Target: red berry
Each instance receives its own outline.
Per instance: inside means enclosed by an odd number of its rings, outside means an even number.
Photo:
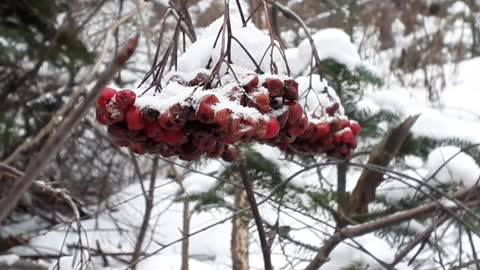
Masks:
[[[283,96],[283,83],[281,80],[277,79],[265,79],[267,80],[263,83],[263,87],[267,88],[269,92],[269,96],[273,98],[275,97],[279,97]]]
[[[167,144],[172,145],[181,145],[187,142],[188,140],[188,138],[183,131],[165,130],[160,136]]]
[[[359,134],[361,131],[361,127],[358,122],[354,121],[351,121],[350,124],[350,128],[355,136]]]
[[[215,149],[216,141],[211,138],[207,137],[194,137],[192,140],[193,146],[194,144],[197,148],[199,150],[203,152],[209,152]]]
[[[132,151],[133,152],[137,154],[145,154],[146,152],[144,143],[130,143],[129,147]]]
[[[246,74],[245,82],[246,81],[247,81],[243,86],[244,89],[248,92],[252,90],[257,87],[259,83],[259,79],[258,75],[254,74]]]
[[[97,106],[99,106],[105,109],[107,104],[108,103],[109,103],[111,99],[115,96],[116,92],[117,91],[109,87],[104,87],[100,95],[97,100]]]
[[[288,100],[297,100],[299,97],[298,88],[298,84],[295,80],[289,79],[284,81],[285,87],[285,89],[284,98]]]
[[[312,123],[309,123],[307,128],[304,133],[299,137],[304,140],[308,140],[313,142],[315,140],[313,140],[316,134],[315,129],[316,129],[316,125]]]
[[[309,124],[308,119],[307,117],[303,117],[298,121],[294,123],[287,123],[287,129],[290,134],[297,137],[298,136],[302,135],[306,130],[307,129]]]
[[[278,135],[280,128],[280,126],[276,118],[272,116],[271,115],[269,122],[268,120],[267,125],[266,132],[263,138],[266,139],[270,139],[275,137]]]
[[[329,107],[328,106],[325,110],[326,112],[329,116],[333,116],[336,113],[339,108],[339,104],[338,103],[334,103],[334,104]]]
[[[108,113],[105,109],[101,107],[97,107],[96,110],[96,118],[97,122],[103,125],[110,125],[111,123],[108,118]]]
[[[142,120],[142,115],[141,110],[137,107],[129,107],[131,108],[127,111],[126,116],[127,125],[129,130],[140,130],[144,128],[144,124]]]
[[[324,136],[330,132],[330,124],[328,123],[321,123],[316,125],[316,129],[315,129],[318,134],[319,137],[323,137]]]
[[[341,135],[341,141],[345,143],[351,144],[356,141],[355,138],[354,134],[352,132],[348,127],[347,129],[345,129]]]
[[[335,119],[335,120],[331,122],[331,127],[335,133],[336,130],[337,131],[341,130],[343,125],[342,120],[338,119]]]
[[[215,113],[214,120],[219,127],[219,130],[225,133],[231,132],[230,131],[231,121],[232,116],[232,112],[230,109],[226,108]]]
[[[151,122],[153,123],[148,123],[145,125],[144,132],[147,137],[151,138],[155,138],[161,135],[162,131],[162,129],[159,123],[157,122]]]
[[[302,118],[304,114],[303,108],[302,107],[298,102],[294,101],[290,101],[289,103],[288,101],[289,110],[289,114],[288,118],[287,123],[292,124],[293,124]]]
[[[180,130],[183,128],[186,121],[186,118],[181,116],[180,114],[175,114],[170,111],[168,112],[165,112],[159,115],[158,120],[158,121],[162,128],[166,129],[167,130]]]
[[[208,75],[204,73],[198,73],[195,78],[190,81],[189,84],[190,86],[203,85],[206,81],[208,79]]]
[[[350,126],[350,121],[347,119],[342,119],[341,121],[341,125],[340,129],[343,129]]]
[[[263,93],[258,93],[258,94],[254,96],[254,101],[256,106],[255,106],[260,112],[265,113],[269,112],[270,110],[270,99],[268,95]]]
[[[197,112],[196,114],[199,120],[205,123],[213,123],[215,113],[212,107],[212,105],[213,105],[219,102],[218,98],[214,95],[205,95],[201,100],[198,107]]]
[[[134,91],[130,90],[121,90],[117,92],[115,96],[115,101],[117,102],[118,106],[121,110],[125,112],[128,108],[134,104],[136,99],[136,95]]]
[[[285,110],[284,112],[279,115],[277,115],[277,121],[279,122],[280,128],[283,128],[286,124],[289,117],[289,110]]]

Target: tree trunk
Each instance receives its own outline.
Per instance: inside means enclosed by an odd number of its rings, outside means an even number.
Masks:
[[[233,263],[233,270],[249,270],[249,237],[248,232],[249,218],[247,214],[239,215],[234,217],[232,221],[233,225],[232,228],[231,251]],[[238,189],[235,194],[235,200],[234,205],[236,210],[241,210],[249,207],[248,199],[247,198],[247,194],[244,189]]]
[[[188,200],[185,200],[183,204],[183,229],[182,231],[184,236],[185,236],[190,234],[190,222],[191,216],[189,202]],[[189,238],[187,237],[182,240],[182,259],[181,270],[189,270]]]

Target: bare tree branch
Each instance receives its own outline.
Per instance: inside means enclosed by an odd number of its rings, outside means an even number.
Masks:
[[[132,269],[135,270],[137,265],[134,262],[138,259],[142,252],[143,245],[149,224],[150,219],[153,208],[155,186],[157,177],[157,173],[159,158],[155,157],[153,160],[151,173],[150,178],[150,182],[148,192],[148,194],[144,194],[145,198],[145,211],[139,234],[137,240],[131,260],[132,264]],[[143,179],[138,179],[141,181]]]
[[[90,92],[86,96],[83,102],[67,116],[56,131],[45,143],[38,154],[31,160],[26,169],[24,174],[18,181],[6,197],[0,201],[1,208],[0,209],[0,224],[15,207],[21,198],[48,163],[49,159],[58,152],[67,139],[69,134],[77,127],[81,120],[86,114],[88,110],[102,90],[113,77],[125,64],[137,47],[138,41],[138,34],[135,37],[131,38],[115,57],[108,68],[102,73],[99,79]]]

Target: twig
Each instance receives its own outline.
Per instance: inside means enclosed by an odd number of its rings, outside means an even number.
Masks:
[[[49,159],[58,152],[67,139],[70,132],[76,128],[93,103],[100,92],[120,69],[121,69],[136,49],[138,42],[138,34],[130,39],[113,60],[108,68],[103,72],[95,85],[87,95],[82,103],[68,115],[58,128],[45,143],[38,154],[31,160],[26,169],[24,174],[18,181],[6,197],[0,201],[1,208],[0,209],[0,224],[16,206],[18,202],[31,185],[48,163]]]
[[[270,254],[270,249],[266,237],[261,216],[260,215],[254,194],[252,184],[249,179],[247,170],[245,158],[242,153],[242,156],[238,163],[240,174],[247,196],[254,219],[256,224],[261,246],[264,262],[264,266],[265,270],[273,270],[272,266]]]
[[[145,211],[139,234],[137,240],[131,261],[132,263],[132,269],[135,270],[137,265],[134,262],[138,259],[141,254],[143,245],[149,224],[151,214],[153,207],[155,186],[158,166],[159,161],[158,157],[155,157],[152,164],[152,168],[150,178],[150,183],[149,187],[148,194],[144,191],[145,203]],[[138,180],[142,181],[141,179]]]
[[[419,244],[426,241],[430,236],[434,229],[441,225],[446,221],[449,219],[449,215],[445,214],[443,214],[438,221],[433,222],[431,225],[420,234],[418,235],[412,240],[401,250],[397,253],[392,263],[390,264],[392,268],[397,264],[405,257]]]
[[[308,28],[304,21],[302,20],[300,16],[291,10],[287,7],[281,4],[274,0],[264,0],[269,3],[275,7],[279,9],[286,18],[291,19],[297,22],[301,27],[304,31],[305,34],[311,46],[312,52],[316,62],[316,66],[318,67],[319,71],[320,78],[323,80],[324,76],[321,66],[321,62],[313,37],[312,37]]]

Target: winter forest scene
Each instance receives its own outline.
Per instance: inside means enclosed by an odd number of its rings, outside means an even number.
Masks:
[[[0,270],[382,270],[480,270],[480,0],[1,0],[0,5]]]

